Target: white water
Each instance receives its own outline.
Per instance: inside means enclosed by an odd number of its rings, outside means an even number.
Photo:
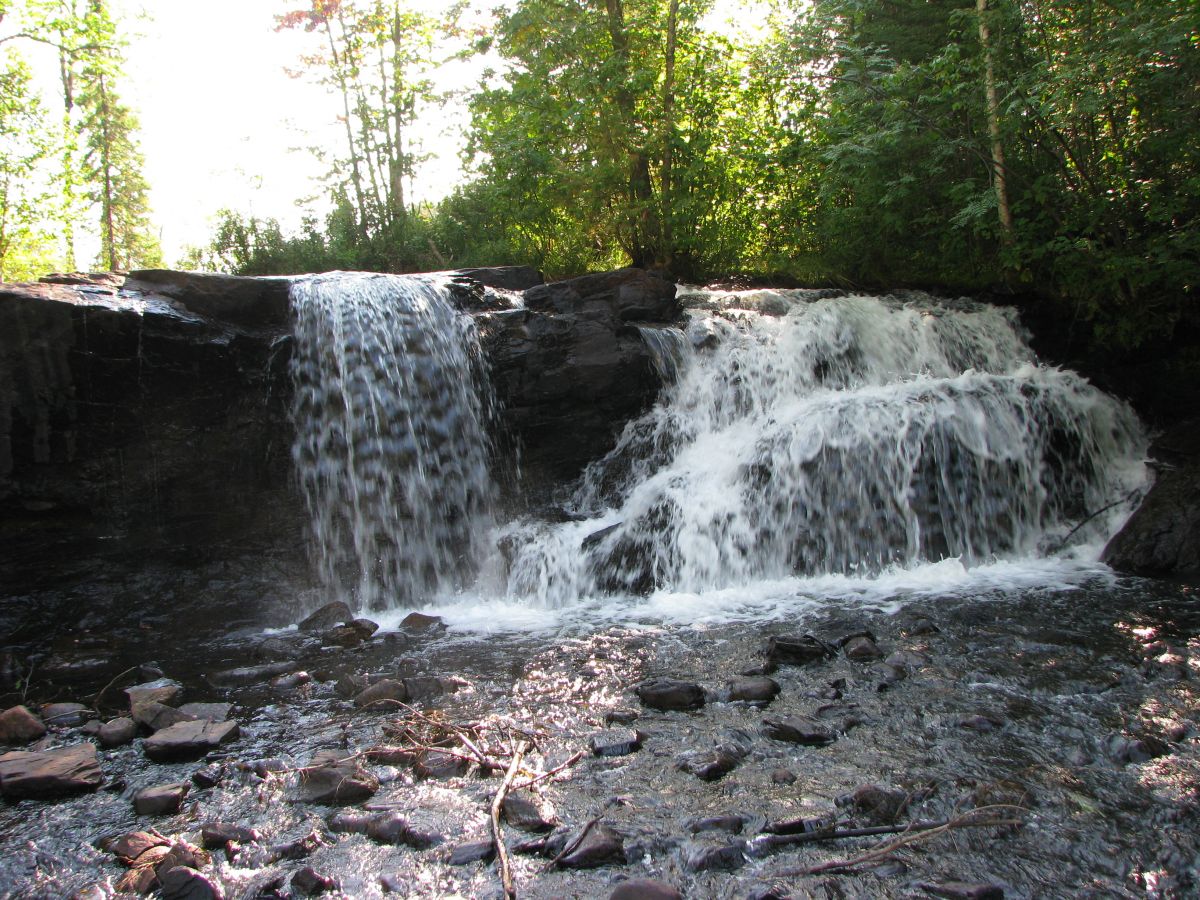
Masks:
[[[558,629],[605,623],[690,623],[788,618],[833,601],[890,610],[907,598],[1034,589],[1067,590],[1109,576],[1097,554],[1145,484],[1145,439],[1133,412],[1074,374],[1038,364],[1011,313],[994,307],[926,298],[830,297],[806,291],[690,292],[686,329],[645,326],[639,330],[667,386],[653,410],[628,425],[612,453],[590,466],[568,505],[576,520],[561,525],[525,519],[488,529],[487,399],[481,399],[478,344],[469,318],[456,313],[436,279],[333,274],[299,281],[292,292],[297,316],[297,464],[311,509],[320,568],[326,582],[371,608],[382,625],[394,627],[409,609],[432,605],[452,626],[469,633]]]
[[[315,560],[325,586],[355,606],[376,609],[417,606],[473,577],[487,525],[492,491],[488,470],[487,399],[478,342],[472,319],[458,313],[443,282],[435,277],[334,273],[300,279],[291,286],[296,338],[293,372],[296,382],[294,459],[311,516]]]
[[[768,615],[773,604],[803,605],[838,598],[885,605],[898,595],[1015,583],[1076,584],[1103,571],[1095,562],[1098,550],[1145,481],[1145,439],[1132,412],[1073,373],[1038,365],[1009,312],[997,308],[925,297],[809,299],[813,292],[764,291],[736,294],[693,292],[688,298],[709,310],[691,313],[683,341],[655,333],[647,342],[663,370],[675,377],[651,412],[628,426],[614,451],[589,469],[572,501],[580,520],[563,525],[519,521],[505,528],[510,560],[506,603],[528,610],[576,609],[585,597],[592,617],[631,594],[649,596],[615,605],[665,620]],[[1073,533],[1076,524],[1109,506]]]

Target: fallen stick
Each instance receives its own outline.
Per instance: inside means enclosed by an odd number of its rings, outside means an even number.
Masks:
[[[553,777],[568,768],[576,764],[586,756],[586,752],[582,750],[575,752],[571,757],[561,764],[548,771],[540,773],[517,786],[518,790],[530,787],[542,781]]]
[[[1025,808],[1008,805],[993,805],[974,809],[952,819],[911,823],[907,826],[881,826],[873,828],[831,830],[798,835],[778,836],[795,839],[785,842],[791,844],[893,833],[901,833],[900,837],[895,840],[883,843],[858,856],[842,860],[835,860],[808,867],[786,870],[778,874],[788,877],[804,876],[848,869],[887,857],[897,850],[911,843],[932,838],[957,828],[1014,826],[1024,824],[1022,820],[979,817],[980,813],[990,813],[1000,810],[1025,812]]]
[[[503,839],[500,823],[500,816],[505,799],[520,768],[522,759],[529,745],[527,741],[521,741],[516,746],[508,769],[492,803],[491,810],[492,839],[495,847],[504,893],[506,900],[513,900],[517,897],[513,882],[509,858]]]

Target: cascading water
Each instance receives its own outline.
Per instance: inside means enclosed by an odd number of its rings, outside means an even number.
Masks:
[[[615,450],[588,470],[570,505],[577,521],[560,525],[521,523],[508,527],[509,595],[552,605],[602,593],[705,592],[764,580],[843,573],[867,576],[955,558],[967,566],[1056,552],[1064,541],[1103,537],[1122,503],[1143,485],[1145,439],[1133,412],[1074,373],[1038,365],[1010,312],[993,307],[927,297],[824,297],[820,291],[692,292],[687,330],[673,336],[643,328],[643,337],[669,385],[652,411],[626,428]]]
[[[294,360],[296,441],[292,451],[311,516],[316,559],[324,583],[356,604],[376,610],[414,605],[458,584],[472,574],[486,528],[492,490],[488,470],[489,445],[486,425],[491,410],[474,323],[455,309],[445,283],[432,276],[399,276],[359,273],[333,273],[296,280],[291,289],[296,341]]]

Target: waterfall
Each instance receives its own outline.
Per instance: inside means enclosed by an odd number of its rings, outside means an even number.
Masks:
[[[293,456],[311,518],[315,560],[323,582],[355,605],[376,610],[412,606],[459,585],[473,573],[486,528],[492,490],[488,472],[487,419],[492,411],[477,336],[470,317],[457,313],[446,285],[436,277],[335,273],[297,279],[291,289],[296,345],[293,361],[295,438]]]
[[[516,522],[505,533],[510,595],[557,606],[584,595],[657,591],[702,592],[771,579],[844,573],[862,575],[956,558],[966,566],[1054,553],[1069,534],[1074,542],[1103,537],[1112,521],[1094,515],[1143,486],[1145,439],[1134,413],[1074,373],[1038,364],[1011,311],[966,301],[941,301],[919,294],[886,297],[831,296],[829,291],[689,292],[687,326],[673,337],[641,331],[662,374],[672,376],[653,410],[627,426],[615,449],[588,469],[571,502],[575,520],[564,524]]]

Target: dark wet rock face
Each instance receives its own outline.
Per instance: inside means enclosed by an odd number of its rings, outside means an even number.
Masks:
[[[236,740],[239,736],[239,726],[233,722],[214,723],[201,720],[181,722],[157,732],[143,743],[144,752],[148,758],[157,762],[172,762],[196,759],[228,742]]]
[[[1137,510],[1105,548],[1102,558],[1117,570],[1144,576],[1200,576],[1200,421],[1193,421],[1173,430],[1159,442],[1157,455],[1164,460],[1153,487]]]

